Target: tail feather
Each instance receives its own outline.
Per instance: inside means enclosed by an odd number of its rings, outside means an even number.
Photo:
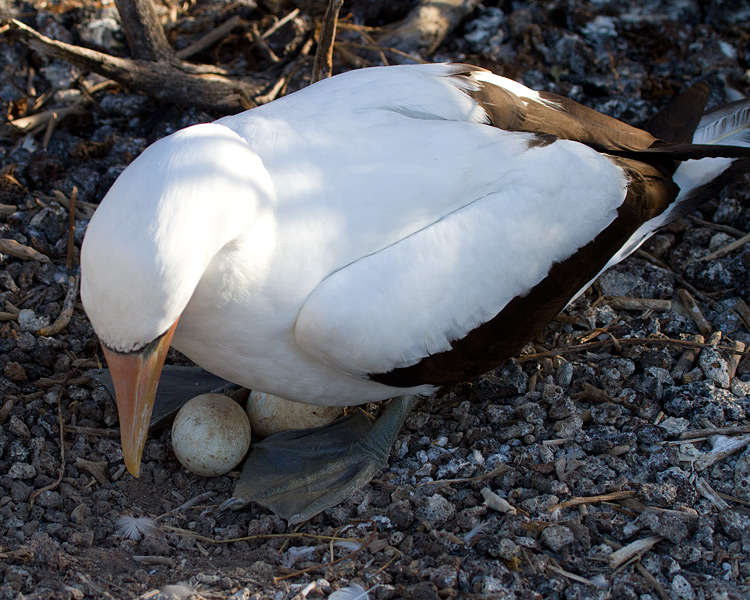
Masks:
[[[750,98],[711,110],[703,116],[693,137],[693,142],[700,148],[714,147],[719,150],[715,157],[684,161],[677,170],[673,179],[681,189],[675,208],[669,218],[675,219],[688,213],[715,195],[726,185],[750,172]]]
[[[672,178],[680,189],[678,196],[664,213],[646,222],[636,231],[622,248],[608,263],[605,269],[617,263],[633,252],[658,229],[688,214],[719,193],[724,186],[750,173],[750,98],[711,110],[703,115],[692,137],[693,144],[678,141],[675,135],[670,136],[675,143],[658,144],[646,150],[621,154],[651,162],[660,155],[666,158],[681,161]],[[668,115],[651,131],[669,140],[668,124],[673,122]]]
[[[693,136],[693,143],[700,144],[719,144],[746,147],[750,147],[750,99],[746,99],[717,108],[706,113],[701,119]]]
[[[662,140],[674,143],[680,143],[695,142],[694,134],[702,118],[709,94],[709,89],[705,82],[700,82],[679,93],[671,100],[667,106],[651,118],[646,128],[651,133]]]

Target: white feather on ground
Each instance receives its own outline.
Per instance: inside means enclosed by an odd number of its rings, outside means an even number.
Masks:
[[[329,600],[369,600],[368,592],[361,586],[355,583],[354,583],[349,586],[340,589],[334,592],[329,596]]]

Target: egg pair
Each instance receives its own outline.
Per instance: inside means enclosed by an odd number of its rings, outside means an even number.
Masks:
[[[341,412],[340,407],[309,405],[288,401],[273,395],[252,391],[248,399],[245,410],[233,398],[220,394],[204,394],[194,397],[181,408],[174,421],[172,429],[172,444],[174,452],[180,463],[191,472],[203,476],[217,476],[225,474],[237,466],[248,452],[252,433],[261,438],[286,430],[303,429],[324,425],[334,420]]]

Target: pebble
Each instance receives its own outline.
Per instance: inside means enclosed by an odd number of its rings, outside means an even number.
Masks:
[[[417,515],[425,521],[429,523],[431,527],[437,527],[443,525],[455,515],[456,509],[454,504],[440,494],[435,494],[426,498],[425,503],[417,510]]]
[[[690,426],[690,422],[686,419],[681,417],[667,417],[659,423],[659,426],[665,430],[670,436],[676,436],[688,430]]]
[[[553,551],[558,552],[575,541],[574,533],[567,527],[563,525],[552,525],[545,528],[542,532],[540,537],[545,544]]]
[[[728,363],[715,348],[707,347],[701,351],[699,358],[699,364],[705,376],[721,388],[728,389],[730,386],[729,367]]]
[[[741,398],[750,396],[750,381],[745,381],[741,380],[737,377],[732,379],[730,386],[730,391],[736,396]]]
[[[670,585],[673,595],[676,600],[696,600],[696,594],[693,587],[683,575],[678,574],[674,576]]]
[[[32,309],[22,309],[19,313],[17,322],[21,330],[25,332],[36,332],[50,324],[51,320],[49,316],[36,314]]]
[[[21,462],[17,462],[12,464],[8,472],[8,476],[14,479],[26,480],[34,478],[37,472],[35,467],[31,464]]]

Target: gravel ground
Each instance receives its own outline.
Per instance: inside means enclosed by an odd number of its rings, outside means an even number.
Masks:
[[[393,450],[389,467],[354,497],[293,530],[259,506],[239,513],[217,513],[216,506],[230,494],[236,474],[207,480],[185,472],[172,454],[168,430],[147,442],[140,480],[124,473],[113,401],[86,373],[102,361],[92,329],[77,301],[66,327],[54,334],[54,323],[64,311],[81,241],[90,212],[123,168],[152,141],[183,126],[221,116],[185,106],[164,105],[4,39],[0,43],[0,96],[6,121],[0,130],[0,236],[3,240],[0,283],[0,599],[166,598],[321,598],[344,586],[361,585],[373,599],[480,598],[738,600],[750,597],[750,361],[742,349],[750,346],[750,243],[723,254],[713,254],[750,231],[747,180],[650,240],[641,252],[606,274],[517,358],[503,368],[421,404],[408,421]],[[750,5],[740,0],[713,1],[551,0],[478,4],[428,59],[466,61],[506,74],[536,88],[557,91],[631,123],[641,124],[678,89],[701,78],[711,85],[711,105],[747,97]],[[265,72],[271,85],[290,61],[297,60],[288,90],[305,85],[313,60],[300,55],[322,6],[299,2],[300,13],[259,45],[247,40],[248,23],[262,33],[296,6],[286,2],[179,2],[160,2],[170,41],[180,49],[235,14],[245,25],[190,60],[221,64],[234,73]],[[57,2],[10,2],[4,10],[50,37],[127,55],[113,3],[61,0]],[[334,61],[337,71],[380,60],[380,54],[360,47],[378,31],[344,26]],[[347,23],[379,26],[403,17],[410,2],[346,4]],[[35,114],[30,132],[7,123]],[[75,228],[70,227],[67,206],[76,195]],[[50,108],[65,116],[51,123],[41,112]],[[84,109],[63,111],[78,101]],[[186,361],[172,352],[169,362]]]

